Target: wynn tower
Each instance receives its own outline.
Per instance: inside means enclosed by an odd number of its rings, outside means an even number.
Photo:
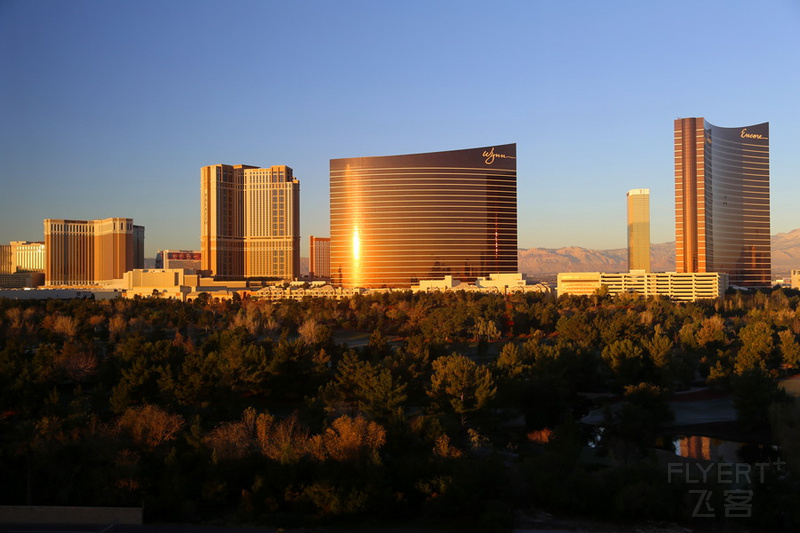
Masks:
[[[422,279],[441,279],[448,274],[459,280],[470,281],[490,273],[517,272],[516,144],[471,149],[407,155],[335,159],[330,161],[331,207],[330,271],[333,282],[343,287],[389,288],[406,288]]]

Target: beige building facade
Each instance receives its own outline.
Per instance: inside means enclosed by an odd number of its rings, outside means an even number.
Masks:
[[[199,294],[206,292],[216,298],[226,299],[237,293],[244,295],[251,292],[247,281],[221,281],[200,275],[194,269],[170,268],[163,269],[156,268],[152,269],[135,269],[125,273],[122,280],[121,289],[125,298],[144,297],[152,297],[172,299],[186,301],[196,298]]]
[[[4,245],[0,245],[0,274],[11,274],[16,271],[13,258],[11,246],[9,243]]]
[[[310,236],[309,272],[311,277],[320,278],[331,278],[330,259],[330,238],[326,238]]]
[[[12,274],[18,272],[44,272],[45,268],[45,242],[12,241],[7,245],[0,245],[0,274]]]
[[[624,273],[583,272],[579,273],[559,273],[557,279],[557,292],[559,296],[567,294],[574,295],[591,295],[604,287],[613,295],[634,293],[644,296],[663,296],[682,301],[692,301],[700,299],[714,299],[723,295],[728,286],[728,274],[711,272],[707,273],[646,272],[641,270]]]
[[[45,247],[45,285],[90,285],[109,282],[116,279],[121,279],[125,271],[144,267],[144,227],[135,225],[131,218],[114,218],[93,220],[44,219]]]
[[[299,276],[300,261],[299,240],[299,183],[290,167],[282,165],[265,168],[243,165],[220,165],[203,166],[201,173],[201,241],[202,270],[211,272],[213,276],[222,280],[232,280],[246,278],[270,278],[293,279]]]
[[[45,272],[46,248],[44,242],[12,241],[11,245],[17,271],[32,272]]]
[[[628,270],[644,270],[649,272],[651,268],[650,261],[650,189],[632,189],[627,192],[627,225],[628,247]]]

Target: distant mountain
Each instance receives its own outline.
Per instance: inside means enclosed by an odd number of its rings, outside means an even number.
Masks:
[[[596,250],[574,246],[556,249],[544,248],[519,249],[519,268],[521,272],[538,277],[544,274],[555,274],[559,272],[614,272],[627,271],[627,248]],[[800,269],[800,228],[790,232],[772,235],[772,267],[773,275],[786,275],[791,269]],[[675,271],[675,242],[651,244],[651,269],[655,271]],[[301,256],[300,261],[301,276],[309,273],[309,259]],[[153,268],[155,259],[145,258],[145,268]]]
[[[800,229],[796,229],[790,232],[777,234],[772,236],[772,269],[774,274],[786,274],[793,269],[800,269]]]
[[[521,272],[536,276],[561,272],[612,272],[627,271],[627,248],[600,250],[588,249],[574,246],[556,249],[542,248],[519,249],[519,267]],[[793,269],[800,269],[800,228],[793,231],[772,236],[772,267],[773,275],[784,275]],[[675,242],[651,244],[651,270],[656,271],[675,271]]]
[[[547,274],[562,272],[590,272],[594,271],[607,272],[627,271],[627,248],[600,250],[588,249],[574,246],[556,249],[541,248],[519,249],[519,267],[521,272],[532,275]],[[667,271],[674,270],[675,266],[674,254],[675,242],[651,245],[651,269],[658,271]]]

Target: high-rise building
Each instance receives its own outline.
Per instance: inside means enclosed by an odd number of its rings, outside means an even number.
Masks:
[[[745,287],[762,287],[771,285],[770,194],[769,187],[769,123],[733,128],[723,128],[712,125],[702,118],[684,118],[675,120],[676,255],[676,268],[678,272],[724,272],[729,274],[730,284]]]
[[[330,238],[326,238],[310,236],[309,274],[313,277],[320,278],[330,278],[331,274],[330,267]]]
[[[135,225],[131,218],[109,218],[98,220],[44,219],[45,249],[45,277],[47,285],[75,285],[94,284],[122,278],[125,271],[144,267],[144,227]]]
[[[293,177],[293,169],[284,165],[261,168],[244,165],[220,165],[205,166],[201,170],[201,245],[202,269],[210,271],[218,279],[227,280],[265,277],[291,279],[299,277],[299,181]]]
[[[629,270],[639,270],[650,271],[650,221],[649,202],[650,198],[649,189],[632,189],[627,192],[627,223],[628,245],[628,264]]]
[[[346,287],[409,287],[420,280],[442,278],[448,274],[461,281],[470,281],[496,273],[517,272],[516,144],[500,146],[408,155],[335,159],[330,161],[331,187],[331,271],[333,283]]]
[[[16,272],[14,257],[12,248],[10,244],[0,245],[0,274],[12,274]]]

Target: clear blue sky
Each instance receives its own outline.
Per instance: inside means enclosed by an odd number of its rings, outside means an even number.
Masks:
[[[489,2],[457,1],[170,1],[0,0],[0,242],[43,239],[42,219],[127,216],[146,227],[146,256],[164,248],[199,249],[199,167],[215,163],[292,166],[301,183],[302,255],[307,255],[307,235],[329,235],[329,159],[437,151],[517,142],[518,155],[519,247],[619,248],[626,245],[625,192],[632,188],[651,188],[652,242],[674,241],[673,119],[701,115],[717,126],[734,127],[770,121],[771,135],[772,231],[779,234],[800,226],[800,0],[550,1]]]

